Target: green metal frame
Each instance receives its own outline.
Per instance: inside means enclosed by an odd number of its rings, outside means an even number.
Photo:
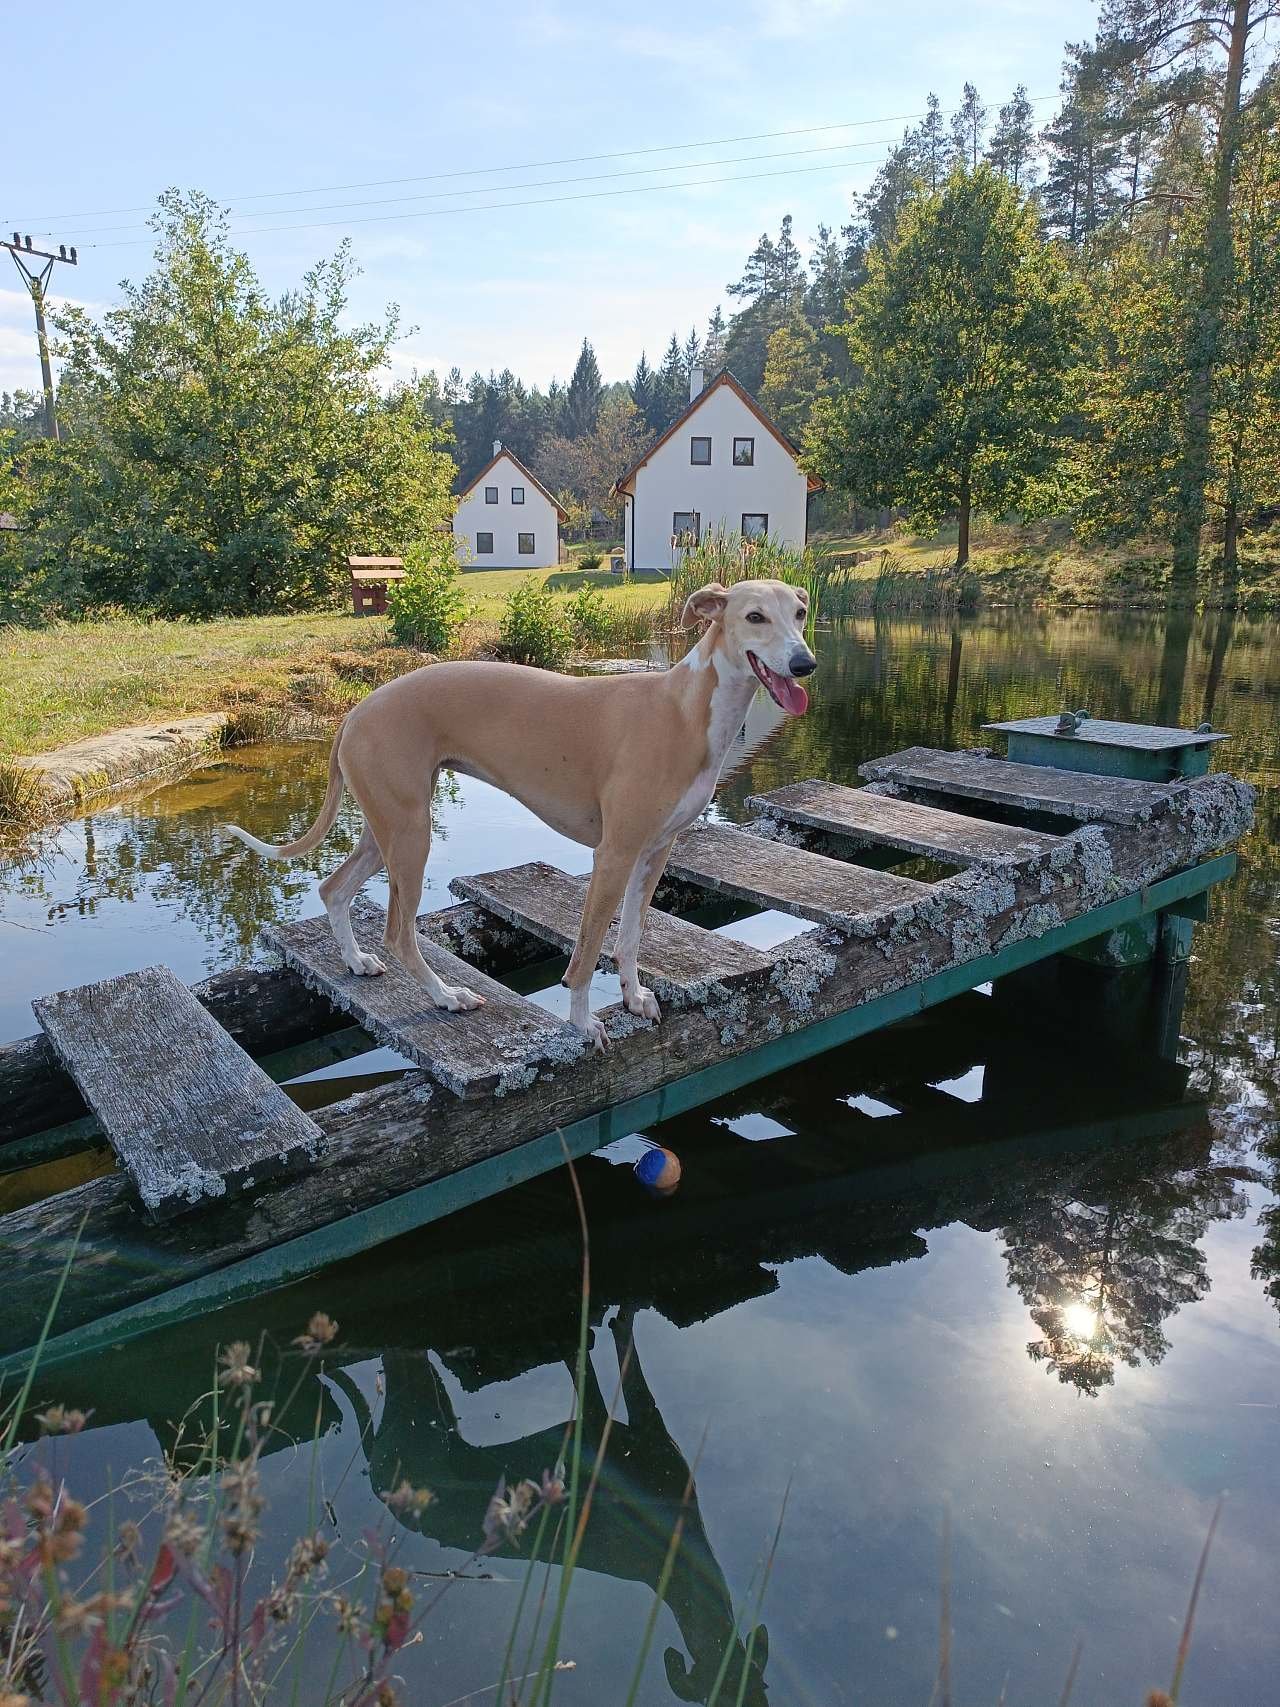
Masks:
[[[1008,731],[1007,736],[1007,758],[1013,762],[1160,783],[1208,774],[1211,747],[1189,735],[1186,744],[1156,751],[1113,745],[1103,745],[1083,739],[1022,731]]]
[[[1153,914],[1163,914],[1233,875],[1237,861],[1232,853],[1210,859],[1087,912],[1035,938],[1022,940],[810,1025],[578,1121],[271,1248],[48,1339],[41,1363],[57,1363],[293,1282],[333,1262],[353,1256],[545,1172],[641,1128],[685,1112],[755,1080],[763,1078],[983,984]],[[26,1367],[30,1348],[0,1358],[0,1378]]]

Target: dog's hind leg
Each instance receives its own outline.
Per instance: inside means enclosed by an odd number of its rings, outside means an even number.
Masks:
[[[652,991],[640,982],[637,959],[644,919],[666,864],[673,840],[668,841],[645,852],[636,862],[627,883],[622,902],[617,943],[617,961],[624,1002],[629,1012],[657,1021],[661,1017],[659,1005]]]
[[[344,960],[350,970],[359,975],[377,975],[385,972],[385,966],[376,956],[361,951],[355,941],[350,920],[350,907],[362,886],[384,866],[383,856],[367,821],[355,850],[320,886],[319,891]]]
[[[423,958],[415,930],[431,836],[428,804],[422,808],[422,818],[418,823],[400,825],[388,835],[385,851],[390,883],[390,892],[385,939],[386,945],[408,972],[424,986],[433,1005],[451,1011],[467,1011],[484,1005],[484,997],[462,986],[445,984]]]

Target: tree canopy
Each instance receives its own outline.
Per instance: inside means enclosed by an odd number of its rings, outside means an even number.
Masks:
[[[1010,183],[985,164],[971,172],[957,168],[938,193],[916,195],[902,210],[894,240],[870,251],[867,282],[854,294],[844,336],[865,383],[818,402],[810,429],[807,459],[816,472],[869,504],[900,506],[923,526],[935,526],[950,512],[960,515],[959,564],[967,560],[970,515],[975,507],[994,513],[1045,509],[1058,501],[1068,441],[1063,426],[1083,328],[1083,300],[1062,256],[1040,236],[1035,208]]]

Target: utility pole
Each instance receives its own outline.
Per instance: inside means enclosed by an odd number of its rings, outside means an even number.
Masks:
[[[11,241],[0,241],[0,246],[9,250],[33,300],[42,373],[45,423],[45,437],[57,440],[59,435],[54,403],[53,383],[44,310],[45,290],[56,262],[63,262],[74,266],[78,264],[76,248],[60,245],[58,254],[34,249],[30,235],[23,239],[16,230]],[[28,263],[27,257],[44,261],[45,265],[37,270]]]

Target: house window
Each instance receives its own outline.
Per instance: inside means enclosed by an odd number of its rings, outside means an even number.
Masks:
[[[487,505],[497,505],[499,501],[499,490],[497,486],[485,487],[484,500]]]
[[[759,539],[767,536],[769,529],[769,518],[767,513],[743,513],[741,517],[741,532],[743,537],[747,539]]]
[[[525,489],[521,486],[513,486],[511,489],[511,501],[513,505],[523,505],[525,501]]]
[[[701,437],[693,436],[690,441],[690,459],[692,465],[710,465],[712,460],[712,441],[710,437]]]
[[[518,554],[532,555],[535,551],[535,537],[533,533],[520,532],[518,536]]]
[[[755,441],[754,437],[735,437],[733,441],[733,466],[748,467],[754,465],[754,449]]]
[[[476,555],[488,555],[493,553],[493,533],[479,531],[476,535]]]
[[[698,512],[674,512],[673,517],[672,534],[679,545],[698,544],[700,529],[700,516]]]

